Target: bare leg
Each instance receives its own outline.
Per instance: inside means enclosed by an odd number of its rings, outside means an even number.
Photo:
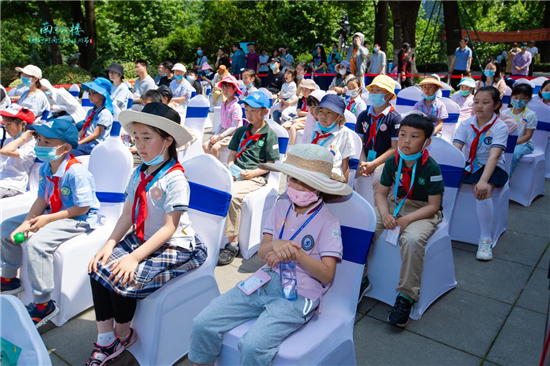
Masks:
[[[218,143],[217,143],[213,145],[211,149],[211,154],[216,158],[219,160],[220,154],[219,152],[221,148],[221,145]]]
[[[113,331],[114,330],[113,327],[114,319],[113,318],[103,321],[98,321],[97,324],[98,334],[101,334]]]
[[[292,146],[295,144],[297,133],[297,131],[294,125],[292,125],[289,130],[289,145]]]
[[[205,141],[207,142],[203,143],[202,147],[204,151],[206,154],[210,154],[211,152],[210,145],[210,141]]]

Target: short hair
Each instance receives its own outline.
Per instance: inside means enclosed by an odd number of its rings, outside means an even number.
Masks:
[[[171,90],[168,86],[164,85],[160,85],[156,91],[160,93],[162,96],[167,98],[169,102],[173,97],[173,94]]]
[[[405,126],[421,130],[425,133],[425,139],[430,138],[433,134],[435,128],[435,124],[436,120],[422,113],[411,113],[402,120],[400,124],[400,129]]]
[[[529,84],[522,83],[520,84],[516,84],[512,89],[511,96],[518,95],[523,95],[528,97],[531,98],[533,93],[533,89],[532,88]]]
[[[286,71],[285,69],[285,74],[287,73],[291,74],[294,80],[295,80],[297,75],[296,73],[296,69],[293,67],[287,67]]]
[[[146,61],[142,59],[139,59],[135,61],[135,64],[139,64],[144,67],[147,68],[148,64],[147,61]]]
[[[459,39],[465,42],[466,43],[470,42],[468,41],[470,40],[466,37],[462,37],[464,38]]]
[[[157,90],[152,89],[148,89],[142,96],[142,99],[149,99],[152,101],[150,102],[155,102],[162,103],[162,97],[161,93]]]
[[[502,103],[500,99],[500,91],[496,88],[493,86],[485,86],[476,91],[475,95],[474,96],[481,92],[487,92],[491,93],[491,94],[494,104],[499,104],[499,106],[493,111],[497,114],[499,114]]]
[[[191,69],[187,71],[187,75],[192,74],[196,76],[197,75],[197,71],[195,69]]]
[[[248,46],[256,46],[256,44],[252,42],[251,42],[246,45]]]
[[[174,65],[174,63],[170,61],[166,61],[161,64],[166,68],[169,69],[169,70],[171,73]]]
[[[200,45],[196,47],[198,48],[196,49],[200,48],[202,51],[203,47]]]
[[[550,79],[547,79],[542,85],[538,93],[540,98],[543,99],[542,92],[543,89],[549,84],[550,84]]]

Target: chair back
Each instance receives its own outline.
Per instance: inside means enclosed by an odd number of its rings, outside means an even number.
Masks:
[[[460,106],[455,102],[445,97],[437,99],[438,101],[444,104],[448,113],[448,118],[444,119],[444,124],[442,130],[442,137],[447,141],[451,143],[454,137],[454,131],[460,115]]]
[[[550,132],[550,107],[539,101],[532,101],[528,103],[528,108],[536,113],[538,122],[536,129],[534,132],[532,139],[535,145],[535,151],[545,152],[548,144],[548,135]]]
[[[402,89],[397,97],[395,107],[397,111],[401,114],[411,111],[416,103],[422,99],[422,92],[419,88],[415,87],[409,87],[405,89]]]
[[[356,117],[350,110],[349,112],[346,108],[345,113],[345,115],[344,115],[346,123],[344,124],[348,127],[353,131],[355,130],[356,118]]]
[[[510,101],[512,89],[508,86],[506,86],[505,93],[503,96],[502,101],[503,106],[502,104],[501,110],[506,109]]]
[[[259,88],[258,90],[267,96],[270,102],[270,109],[272,105],[273,107],[273,95],[270,91],[265,88],[261,87],[263,88]]]
[[[280,153],[279,160],[275,162],[280,165],[283,160],[288,148],[289,138],[288,131],[280,125],[272,120],[266,120],[272,130],[274,130],[278,137],[279,153]],[[268,177],[268,186],[273,187],[277,192],[279,188],[280,178],[281,173],[277,172],[271,171]]]
[[[450,85],[444,82],[440,82],[443,87],[441,90],[443,98],[450,98],[450,94],[452,89]]]
[[[549,80],[549,78],[545,77],[540,77],[536,78],[531,80],[531,81],[535,86],[535,88],[533,90],[533,95],[538,94],[541,89],[542,86],[545,81]]]
[[[355,156],[349,159],[349,168],[348,183],[352,189],[354,188],[355,176],[359,165],[361,154],[363,148],[363,144],[360,136],[352,128],[352,135],[355,152]],[[347,125],[343,128],[349,128]]]
[[[80,92],[80,87],[76,84],[72,84],[69,89],[69,93],[78,100]]]

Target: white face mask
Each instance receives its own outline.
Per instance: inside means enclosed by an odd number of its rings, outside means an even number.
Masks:
[[[341,69],[338,71],[340,75],[344,76],[346,74],[347,70],[345,69]]]
[[[358,95],[358,91],[356,90],[347,90],[346,95],[350,96],[351,97],[356,97]]]

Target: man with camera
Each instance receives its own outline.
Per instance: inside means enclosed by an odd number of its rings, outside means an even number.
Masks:
[[[348,46],[345,44],[346,40],[341,32],[339,37],[339,41],[340,47],[342,51],[347,53],[347,59],[350,63],[351,73],[358,78],[361,82],[362,86],[364,86],[364,76],[367,65],[368,56],[369,52],[367,48],[363,47],[364,37],[363,33],[357,32],[352,36],[352,45]]]

